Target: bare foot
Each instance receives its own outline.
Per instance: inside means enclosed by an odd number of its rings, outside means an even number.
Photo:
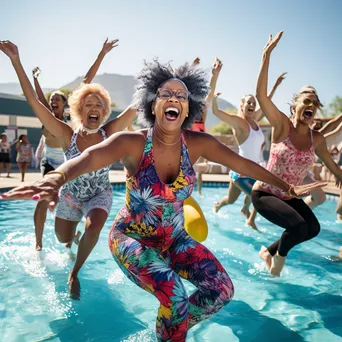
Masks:
[[[260,252],[259,250],[259,255],[265,262],[268,270],[270,270],[272,262],[272,257],[271,255],[265,246],[262,246]]]
[[[42,244],[36,244],[36,251],[42,251]]]
[[[70,242],[65,245],[66,248],[70,249],[72,245],[73,241]]]
[[[221,207],[220,202],[216,202],[215,204],[214,202],[214,207],[215,213],[219,213],[217,212],[219,211]]]
[[[342,260],[342,247],[341,246],[339,252],[339,256]]]
[[[80,237],[82,236],[82,233],[79,231],[78,230],[74,237],[73,242],[77,245],[79,245],[80,241]]]
[[[80,284],[79,280],[77,276],[73,276],[71,272],[68,279],[69,285],[69,293],[71,298],[75,300],[80,300]]]
[[[286,259],[286,257],[283,257],[278,254],[278,251],[277,254],[272,257],[272,264],[270,270],[271,275],[275,276],[280,277],[280,274],[284,266]]]
[[[250,212],[248,208],[249,207],[243,207],[240,212],[248,219],[250,216]]]
[[[253,229],[257,231],[259,231],[256,225],[254,220],[248,219],[247,218],[246,224],[252,228]]]

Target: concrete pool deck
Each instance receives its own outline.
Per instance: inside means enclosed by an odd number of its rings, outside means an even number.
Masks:
[[[29,184],[38,180],[41,179],[41,172],[27,172],[25,176],[25,182],[23,183],[20,182],[21,177],[18,172],[14,172],[10,174],[12,178],[7,178],[5,173],[2,173],[0,179],[0,189],[7,189],[12,188],[16,186],[25,184]],[[230,180],[229,176],[225,174],[203,174],[203,183],[228,183]],[[125,183],[125,172],[120,170],[110,170],[110,182],[114,184],[121,183]],[[333,182],[330,182],[323,190],[328,194],[336,196],[340,194],[340,190],[337,188]]]

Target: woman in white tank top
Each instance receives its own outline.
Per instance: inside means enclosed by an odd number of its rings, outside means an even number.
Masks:
[[[217,97],[221,94],[217,94],[212,101],[212,108],[213,112],[218,118],[227,123],[232,127],[234,136],[239,146],[239,155],[240,155],[257,163],[261,162],[261,150],[265,140],[264,135],[257,122],[261,120],[264,115],[260,109],[256,110],[256,100],[254,96],[250,94],[243,96],[241,100],[238,115],[219,110],[217,103]],[[249,209],[251,202],[251,191],[255,180],[236,173],[231,171],[230,174],[231,181],[229,186],[228,195],[223,198],[214,205],[216,213],[224,206],[235,203],[242,191],[245,194],[244,204],[241,213],[246,216],[247,222],[253,229],[257,229],[255,224],[256,210],[250,213]],[[278,77],[278,78],[269,96],[271,98],[284,78],[285,72]]]

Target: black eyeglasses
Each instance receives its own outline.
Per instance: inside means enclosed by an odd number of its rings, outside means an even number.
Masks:
[[[164,88],[159,88],[157,92],[157,96],[162,99],[166,99],[165,100],[172,98],[175,95],[177,99],[178,100],[182,102],[189,100],[190,92],[183,90],[178,90],[174,91],[170,89]]]

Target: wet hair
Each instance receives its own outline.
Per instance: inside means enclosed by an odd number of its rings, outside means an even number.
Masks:
[[[238,116],[243,116],[241,109],[241,104],[242,106],[245,102],[248,96],[249,97],[253,97],[255,100],[256,102],[256,99],[254,95],[250,94],[245,94],[247,95],[242,96],[240,102],[240,104],[238,110]]]
[[[187,63],[174,70],[170,64],[162,64],[157,60],[152,61],[154,62],[148,63],[146,61],[144,67],[137,77],[139,82],[133,97],[133,104],[139,112],[138,117],[138,121],[143,125],[149,127],[153,125],[155,120],[155,115],[152,114],[152,105],[156,98],[157,90],[166,82],[170,80],[175,79],[183,83],[184,85],[190,93],[189,100],[189,110],[188,117],[186,117],[182,126],[184,128],[190,127],[193,122],[201,118],[206,105],[205,99],[209,91],[207,77],[207,73],[202,69],[193,67]]]
[[[313,86],[307,85],[301,88],[298,93],[294,94],[292,98],[292,103],[291,101],[290,108],[291,116],[294,115],[294,105],[303,94],[311,94],[315,95],[320,105],[320,107],[319,109],[323,107],[323,105],[320,100],[318,96],[317,91]]]
[[[111,99],[109,94],[107,90],[100,84],[93,83],[91,84],[83,84],[78,88],[69,96],[68,103],[70,107],[70,117],[75,127],[80,127],[82,119],[81,112],[85,97],[91,94],[96,96],[101,103],[104,109],[105,113],[102,123],[106,121],[109,116],[111,112]]]
[[[63,101],[63,102],[67,103],[67,99],[68,101],[66,94],[65,95],[62,91],[58,90],[56,90],[52,92],[49,98],[49,102],[50,100],[51,99],[53,95],[58,95],[62,97]]]

